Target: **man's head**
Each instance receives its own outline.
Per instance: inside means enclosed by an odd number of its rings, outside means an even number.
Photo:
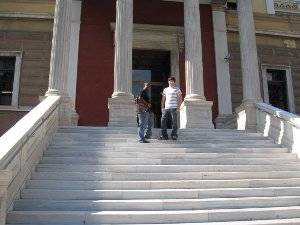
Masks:
[[[172,77],[172,76],[168,78],[168,82],[169,86],[174,87],[176,82],[176,81],[175,77]]]

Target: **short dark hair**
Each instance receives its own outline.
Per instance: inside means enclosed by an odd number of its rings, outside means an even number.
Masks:
[[[172,81],[171,80],[175,82],[176,82],[176,78],[172,76],[168,78],[168,81]]]

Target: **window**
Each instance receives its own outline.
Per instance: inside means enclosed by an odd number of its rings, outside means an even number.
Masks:
[[[275,67],[271,67],[265,66],[263,69],[263,80],[264,98],[265,102],[273,106],[281,109],[286,111],[293,112],[295,111],[294,100],[291,75],[289,67],[281,67],[279,66]]]
[[[19,82],[20,76],[21,57],[21,53],[17,52],[0,52],[0,106],[18,106]]]
[[[237,5],[236,0],[228,0],[226,4],[226,8],[229,10],[237,10]]]

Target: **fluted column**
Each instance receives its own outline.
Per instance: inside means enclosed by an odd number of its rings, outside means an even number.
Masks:
[[[67,76],[68,66],[69,41],[70,37],[71,15],[71,0],[56,0],[53,30],[52,44],[50,66],[49,83],[48,90],[46,95],[61,95],[65,94],[66,90],[66,84],[64,84]]]
[[[202,53],[201,35],[200,26],[200,21],[199,0],[184,0],[184,19],[185,41],[185,63],[186,85],[186,99],[200,99],[205,100],[204,94],[203,81],[203,76]]]
[[[68,89],[68,71],[69,59],[70,41],[72,0],[56,0],[54,21],[53,28],[53,33],[51,54],[50,67],[49,82],[48,91],[46,92],[46,96],[53,95],[62,95],[62,103],[60,109],[60,125],[72,125],[71,115],[74,110],[71,106],[71,100],[68,94],[67,87]]]
[[[261,94],[259,73],[257,51],[254,20],[252,5],[252,0],[238,0],[238,12],[239,32],[240,42],[241,64],[242,72],[243,94],[243,102],[241,106],[237,110],[237,112],[241,111],[245,111],[247,116],[246,121],[245,128],[248,130],[256,130],[255,102],[261,101]]]
[[[185,60],[186,92],[186,96],[180,110],[180,127],[183,128],[191,127],[192,128],[213,128],[212,119],[212,114],[211,112],[212,102],[207,102],[204,95],[203,74],[202,52],[201,35],[200,17],[199,0],[184,0],[184,23],[185,29]]]
[[[114,91],[110,99],[108,99],[109,115],[109,126],[136,126],[135,115],[135,109],[132,92],[132,46],[133,24],[133,0],[116,0],[116,17],[115,40],[115,47],[114,70]]]
[[[219,114],[216,120],[216,124],[217,128],[229,128],[228,123],[234,119],[232,112],[231,90],[230,77],[229,66],[229,62],[227,58],[225,58],[229,56],[228,49],[227,33],[226,24],[225,5],[225,1],[215,0],[212,4],[213,25],[214,35],[215,52],[216,70],[217,83],[218,99],[218,110]]]

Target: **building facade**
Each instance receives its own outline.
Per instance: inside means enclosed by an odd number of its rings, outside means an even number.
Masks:
[[[81,125],[98,126],[135,126],[135,110],[133,99],[145,81],[151,82],[152,120],[155,127],[160,127],[160,103],[161,91],[167,84],[167,79],[170,75],[175,76],[185,98],[180,114],[180,127],[234,127],[235,111],[242,107],[250,108],[255,101],[264,101],[284,110],[298,114],[300,110],[300,94],[298,85],[300,85],[300,15],[297,1],[258,0],[252,1],[228,1],[190,0],[186,1],[156,0],[103,0],[67,1],[41,0],[37,1],[5,0],[0,2],[0,72],[1,78],[0,125],[2,133],[39,102],[45,94],[55,94],[57,90],[66,97],[72,123]],[[63,51],[53,55],[60,43]],[[59,61],[62,65],[60,72],[55,73]],[[56,65],[51,70],[49,61]]]

